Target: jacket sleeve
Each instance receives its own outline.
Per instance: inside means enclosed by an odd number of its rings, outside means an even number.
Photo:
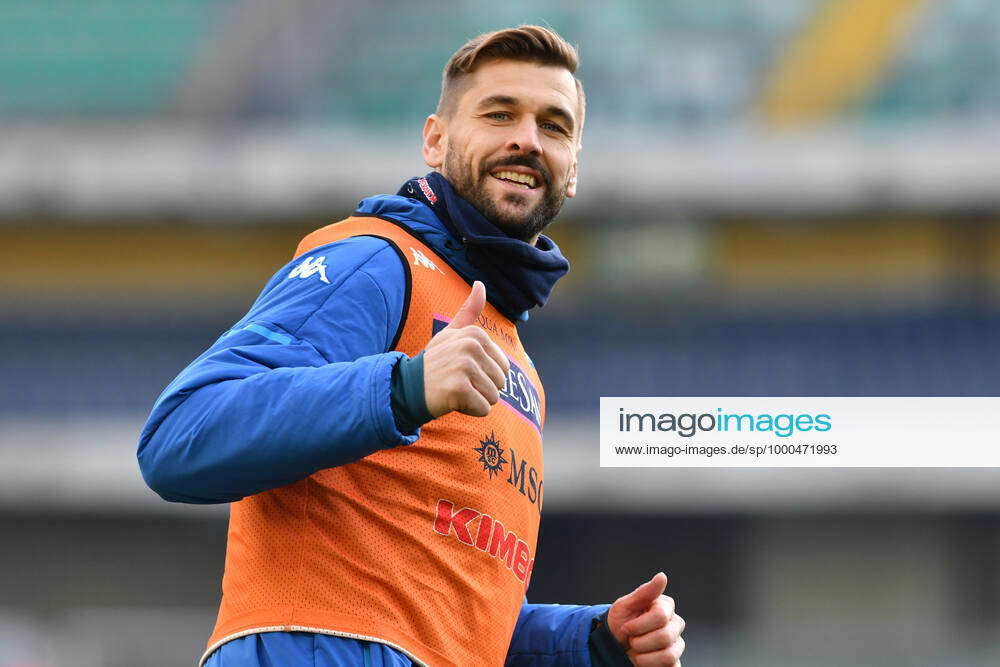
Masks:
[[[369,237],[357,237],[321,247],[294,260],[276,273],[247,314],[173,380],[157,400],[141,434],[137,453],[141,471],[148,485],[166,500],[195,503],[227,502],[303,479],[316,471],[354,461],[381,449],[412,443],[419,435],[399,433],[391,411],[390,382],[393,368],[403,354],[389,351],[401,319],[407,276],[400,257],[386,241]]]
[[[522,606],[510,645],[505,665],[509,667],[592,667],[589,640],[594,620],[607,609],[610,605],[579,605],[531,604],[524,602]]]

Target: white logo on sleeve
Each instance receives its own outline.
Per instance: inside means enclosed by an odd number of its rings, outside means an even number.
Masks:
[[[428,258],[420,251],[411,246],[410,248],[414,257],[414,265],[438,271],[443,274],[443,272]]]
[[[288,278],[293,278],[298,277],[302,279],[306,279],[318,273],[322,282],[330,284],[326,275],[325,256],[307,258],[290,272]]]

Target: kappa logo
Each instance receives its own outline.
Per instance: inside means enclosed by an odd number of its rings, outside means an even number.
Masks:
[[[504,450],[500,445],[495,436],[495,432],[491,432],[489,436],[480,441],[481,447],[472,449],[480,454],[479,460],[483,465],[483,470],[488,472],[491,480],[496,475],[503,471],[503,465],[508,462],[503,456]]]
[[[410,248],[413,254],[414,260],[413,265],[419,266],[437,271],[443,274],[443,272],[425,255],[421,251],[416,249],[411,246]]]
[[[314,275],[319,274],[320,280],[325,283],[330,284],[326,274],[325,256],[306,258],[303,262],[292,270],[288,277],[289,279],[297,277],[302,279],[306,279]]]

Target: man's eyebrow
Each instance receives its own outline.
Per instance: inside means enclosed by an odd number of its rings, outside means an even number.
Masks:
[[[517,106],[519,102],[517,98],[506,95],[491,95],[481,100],[477,105],[477,109],[484,109],[493,106]],[[551,117],[556,117],[560,119],[567,125],[570,132],[574,131],[575,125],[574,118],[572,114],[564,108],[557,105],[551,105],[544,110],[544,114]]]
[[[492,95],[483,99],[478,103],[477,108],[482,109],[492,106],[498,105],[505,106],[516,106],[518,102],[517,98],[505,95]]]
[[[561,118],[566,125],[570,133],[572,133],[575,127],[574,119],[571,113],[562,107],[554,105],[551,105],[545,111],[546,115]]]

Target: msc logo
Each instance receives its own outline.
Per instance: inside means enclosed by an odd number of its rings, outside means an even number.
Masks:
[[[515,450],[510,447],[510,465],[507,482],[518,490],[520,494],[525,495],[530,503],[534,504],[539,512],[541,512],[543,488],[544,483],[538,470],[523,458],[518,461]]]
[[[411,246],[410,248],[413,254],[414,260],[413,265],[438,271],[443,274],[443,272],[425,255],[420,251]]]
[[[288,277],[289,279],[297,277],[302,279],[306,279],[318,273],[322,282],[330,284],[326,275],[325,256],[306,258],[303,262],[292,270]]]
[[[503,473],[505,465],[510,464],[507,473],[506,482],[527,498],[530,503],[536,506],[537,510],[541,511],[544,482],[538,469],[523,458],[519,459],[515,451],[512,447],[505,450],[495,436],[495,432],[491,432],[489,436],[479,441],[481,446],[471,448],[480,455],[478,461],[483,464],[483,470],[488,472],[490,479]],[[504,456],[505,452],[510,456],[509,461]]]
[[[503,470],[503,465],[508,462],[503,456],[504,449],[500,447],[500,443],[495,439],[495,432],[491,432],[490,436],[480,441],[481,447],[472,449],[480,454],[479,461],[483,463],[483,469],[488,472],[491,479]]]

